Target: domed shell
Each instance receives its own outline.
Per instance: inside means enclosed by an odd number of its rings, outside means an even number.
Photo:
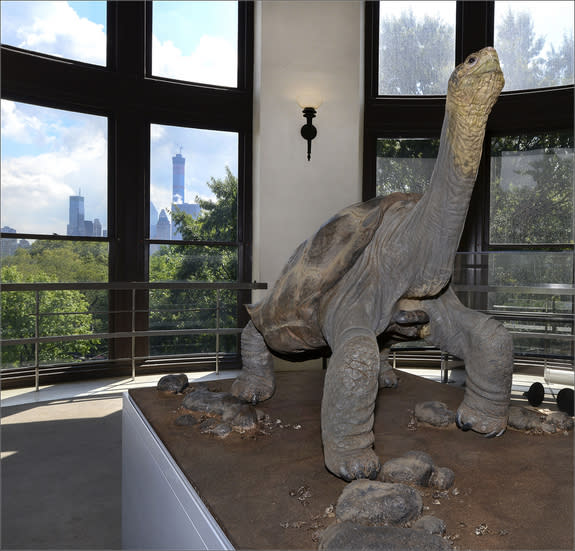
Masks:
[[[259,304],[246,306],[256,328],[263,336],[268,346],[278,352],[290,353],[316,349],[325,346],[318,318],[320,298],[336,284],[354,264],[370,242],[381,224],[386,210],[399,201],[416,201],[420,195],[413,194],[396,193],[383,197],[378,197],[366,202],[355,204],[340,211],[319,228],[315,234],[301,244],[288,261],[270,292]]]

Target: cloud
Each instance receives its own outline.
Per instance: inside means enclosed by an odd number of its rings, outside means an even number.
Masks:
[[[8,3],[3,12],[3,16],[8,18],[2,26],[5,42],[19,47],[57,56],[96,64],[105,65],[106,59],[106,33],[103,25],[98,24],[80,16],[67,2],[57,1],[43,1],[41,2],[24,2]]]
[[[11,102],[2,100],[2,110],[3,156],[1,166],[2,198],[1,210],[3,226],[7,225],[22,233],[54,233],[65,234],[68,217],[69,196],[77,194],[79,187],[85,197],[86,219],[98,218],[105,223],[107,204],[107,144],[105,119]]]
[[[233,87],[237,86],[237,54],[236,47],[224,38],[204,35],[200,39],[196,49],[186,56],[173,42],[169,40],[162,42],[154,35],[152,45],[152,71],[153,75],[188,81]]]

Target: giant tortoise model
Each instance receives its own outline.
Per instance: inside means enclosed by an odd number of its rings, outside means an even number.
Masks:
[[[269,398],[275,390],[272,352],[286,354],[326,349],[332,352],[325,378],[321,415],[325,465],[332,473],[347,480],[376,477],[381,463],[373,449],[374,408],[379,386],[395,386],[398,381],[386,358],[394,337],[425,337],[427,341],[464,360],[467,374],[465,395],[457,413],[458,426],[491,436],[498,436],[506,429],[512,377],[512,341],[503,325],[482,313],[464,307],[450,286],[456,250],[461,236],[480,161],[487,118],[505,83],[495,49],[488,47],[468,56],[454,71],[449,80],[439,151],[428,191],[421,195],[396,193],[345,208],[321,226],[317,232],[298,247],[264,300],[247,308],[252,319],[242,331],[242,372],[232,385],[232,394],[254,403]]]

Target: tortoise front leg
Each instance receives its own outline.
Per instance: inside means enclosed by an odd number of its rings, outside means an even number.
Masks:
[[[422,301],[421,305],[430,316],[429,335],[426,340],[438,346],[444,351],[464,359],[466,372],[466,387],[464,399],[457,412],[457,424],[464,430],[472,429],[489,437],[498,436],[506,430],[512,382],[513,362],[513,346],[511,336],[501,323],[482,313],[466,308],[459,300],[452,289],[448,288],[445,293],[436,299]]]
[[[272,396],[275,390],[275,376],[273,366],[273,357],[262,336],[250,320],[243,330],[241,337],[242,371],[232,385],[231,393],[237,397],[253,404],[266,400]]]
[[[345,331],[334,339],[335,343],[334,351],[326,373],[321,414],[325,465],[333,474],[346,480],[365,478],[375,479],[380,469],[380,462],[373,449],[374,437],[373,430],[375,400],[378,392],[378,380],[380,365],[379,351],[376,338],[371,330],[360,328],[353,328]]]

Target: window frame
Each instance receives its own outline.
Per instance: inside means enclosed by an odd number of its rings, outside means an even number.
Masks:
[[[501,249],[489,245],[489,145],[492,136],[511,134],[572,129],[574,114],[574,85],[556,87],[503,92],[494,107],[487,124],[482,158],[460,247],[461,251],[482,252]],[[379,14],[379,2],[365,2],[365,70],[364,151],[362,194],[365,201],[376,195],[376,150],[378,138],[439,137],[444,116],[445,96],[378,96]],[[495,2],[491,1],[458,1],[456,5],[455,61],[456,65],[462,62],[469,53],[493,44]]]
[[[519,252],[533,250],[553,251],[566,250],[575,255],[574,243],[546,245],[528,244],[509,245],[489,244],[490,202],[490,138],[497,136],[573,130],[574,110],[574,85],[553,87],[502,92],[488,120],[478,174],[458,251],[471,253],[472,263],[461,276],[461,283],[472,285],[486,285],[488,281],[487,253],[514,250]],[[365,2],[365,69],[364,150],[362,192],[364,201],[376,196],[376,159],[378,138],[439,137],[444,116],[445,96],[378,96],[379,14],[379,2]],[[457,1],[456,5],[455,60],[456,65],[462,62],[468,54],[493,44],[495,1]],[[470,306],[482,310],[487,308],[487,294],[481,293],[470,297]]]
[[[108,236],[99,238],[35,234],[0,234],[2,238],[99,241],[109,243],[109,282],[148,281],[150,166],[150,124],[161,124],[235,132],[238,136],[238,221],[237,236],[239,281],[251,281],[252,261],[252,137],[254,34],[254,7],[252,2],[238,2],[237,88],[193,83],[151,76],[152,3],[140,0],[131,2],[107,1],[107,58],[105,67],[40,53],[1,44],[1,95],[3,99],[108,117]],[[112,293],[111,300],[119,307],[128,300],[124,292]],[[110,350],[110,359],[126,357],[121,344]],[[126,323],[121,320],[111,320],[115,331],[127,330]],[[139,319],[139,330],[147,324],[147,320]],[[247,321],[242,308],[240,323]],[[147,303],[147,296],[142,292],[141,300]]]

